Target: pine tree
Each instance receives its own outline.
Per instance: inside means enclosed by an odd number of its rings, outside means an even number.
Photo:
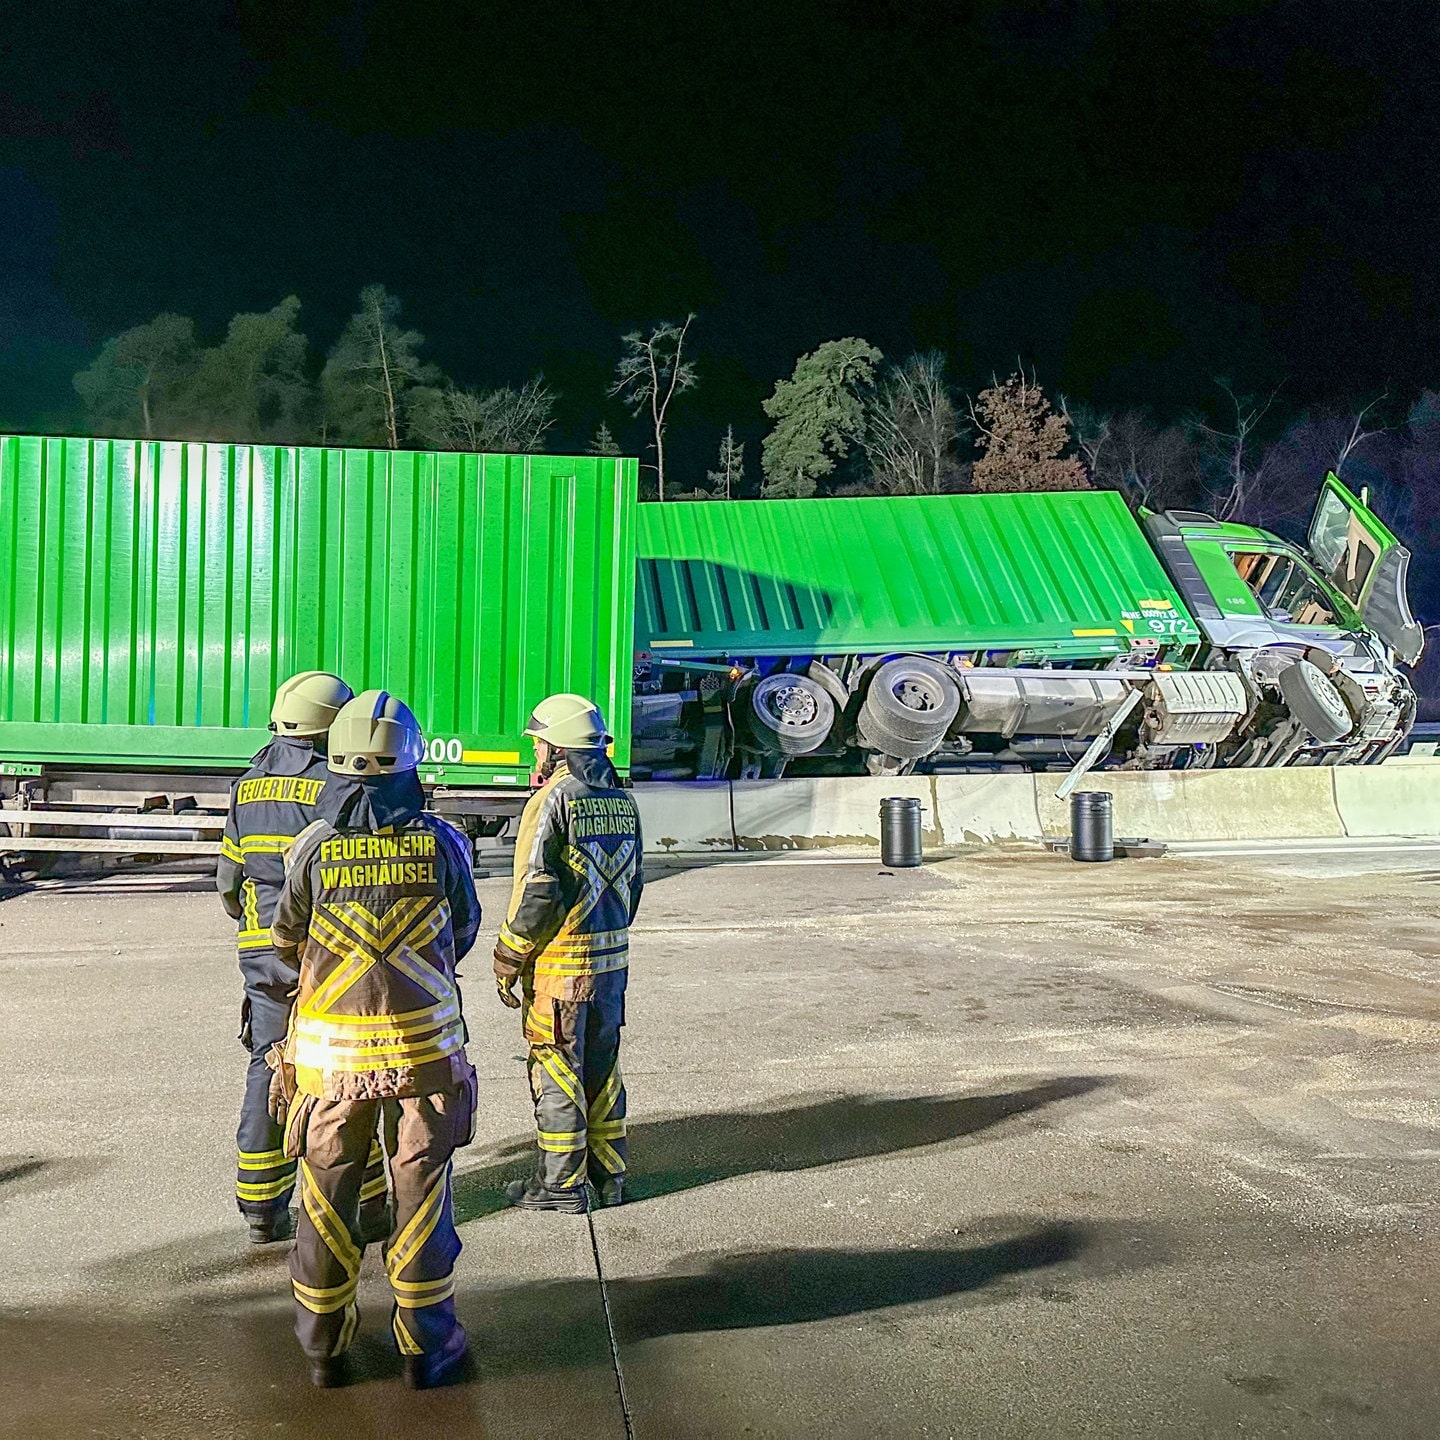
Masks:
[[[591,455],[610,458],[619,457],[622,452],[607,424],[602,422],[587,446],[587,453]]]

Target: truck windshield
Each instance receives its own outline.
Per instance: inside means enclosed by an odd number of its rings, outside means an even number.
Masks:
[[[1231,557],[1239,574],[1254,594],[1266,616],[1275,622],[1307,626],[1334,626],[1341,623],[1332,602],[1316,576],[1294,557],[1283,553],[1259,551],[1255,552],[1233,552]]]

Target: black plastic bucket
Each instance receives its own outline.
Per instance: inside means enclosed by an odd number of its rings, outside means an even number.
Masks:
[[[1110,792],[1080,792],[1073,795],[1071,802],[1071,832],[1070,853],[1073,860],[1085,862],[1108,862],[1114,860],[1113,798]]]
[[[922,862],[922,804],[918,797],[890,797],[882,800],[880,808],[881,836],[881,856],[883,864],[890,868],[918,867]]]

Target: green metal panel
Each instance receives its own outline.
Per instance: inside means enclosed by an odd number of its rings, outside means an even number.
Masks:
[[[679,653],[753,655],[872,653],[901,649],[1032,650],[1060,658],[1104,657],[1128,649],[1131,636],[1145,636],[1182,649],[1199,642],[1200,633],[1122,499],[1111,491],[1070,493],[645,504],[638,508],[636,646]]]
[[[280,679],[305,668],[335,669],[357,690],[381,685],[406,698],[447,758],[423,772],[448,784],[519,783],[533,755],[521,732],[534,703],[552,690],[592,694],[611,718],[618,763],[628,767],[636,461],[590,457],[508,456],[0,436],[0,761],[185,768],[239,763],[263,743],[273,691]]]

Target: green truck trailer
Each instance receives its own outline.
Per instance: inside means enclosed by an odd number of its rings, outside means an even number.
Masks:
[[[628,768],[636,461],[593,457],[503,456],[3,436],[0,440],[0,818],[0,824],[27,831],[27,848],[61,848],[78,839],[128,849],[206,844],[207,813],[224,809],[230,780],[264,742],[275,685],[295,671],[319,667],[342,674],[354,688],[388,687],[413,705],[429,747],[422,775],[437,806],[480,834],[524,802],[533,757],[523,732],[533,705],[549,692],[574,690],[593,695],[613,719],[616,763]],[[54,834],[58,813],[101,819]],[[104,818],[115,809],[137,811],[121,835]]]
[[[1408,552],[1359,498],[1329,476],[1304,550],[1262,530],[1180,512],[1134,518],[1117,494],[1103,492],[646,505],[639,512],[634,773],[659,779],[933,769],[1239,766],[1374,762],[1394,751],[1415,719],[1415,696],[1399,664],[1418,660],[1422,640],[1405,595]]]
[[[1402,667],[1419,658],[1421,636],[1405,597],[1407,551],[1358,498],[1330,476],[1305,548],[1258,530],[1179,512],[1137,517],[1111,492],[636,505],[636,461],[0,436],[0,848],[210,849],[231,780],[261,743],[275,684],[302,668],[333,668],[358,688],[383,684],[413,704],[429,739],[424,778],[436,807],[477,835],[499,832],[524,799],[532,757],[522,733],[534,701],[555,690],[591,693],[611,716],[618,768],[639,780],[954,770],[1372,763],[1392,752],[1413,723],[1416,702]]]

